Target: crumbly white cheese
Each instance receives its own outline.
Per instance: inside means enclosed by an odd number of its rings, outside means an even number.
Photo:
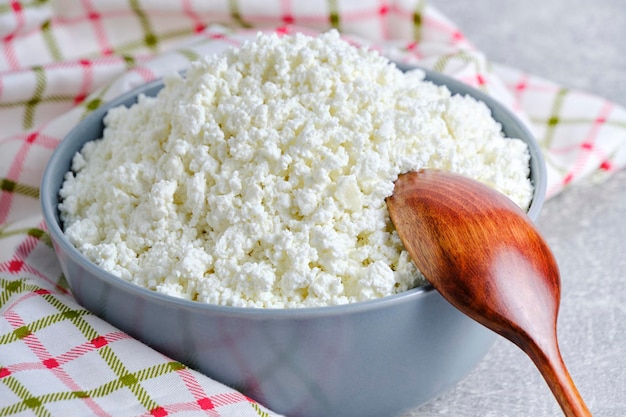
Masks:
[[[76,156],[62,188],[60,210],[67,236],[78,249],[98,265],[128,281],[172,296],[222,305],[278,308],[334,305],[372,299],[403,291],[423,283],[389,220],[385,200],[391,193],[398,174],[424,167],[439,168],[464,174],[497,188],[526,209],[532,196],[527,146],[520,140],[503,138],[500,125],[493,120],[486,105],[469,97],[451,96],[448,89],[423,81],[423,71],[402,72],[376,52],[348,45],[333,31],[317,37],[264,35],[220,56],[206,57],[193,64],[184,77],[169,76],[157,98],[142,97],[132,108],[113,108],[106,117],[103,139],[90,142]]]

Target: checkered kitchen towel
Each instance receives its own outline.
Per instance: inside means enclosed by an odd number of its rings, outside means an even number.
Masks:
[[[313,33],[335,27],[358,43],[365,42],[397,60],[415,63],[447,73],[496,96],[527,122],[542,144],[549,169],[548,196],[579,180],[612,172],[626,165],[626,111],[611,102],[562,87],[527,74],[490,63],[449,20],[421,0],[277,0],[266,2],[251,0],[226,0],[219,2],[194,2],[190,0],[0,0],[0,259],[0,415],[71,415],[164,416],[168,415],[263,416],[275,415],[236,391],[210,379],[154,351],[85,311],[72,299],[55,258],[42,221],[38,201],[38,186],[47,159],[68,130],[89,112],[120,93],[173,70],[183,69],[198,55],[217,52],[254,36],[259,29],[284,33],[299,31]]]

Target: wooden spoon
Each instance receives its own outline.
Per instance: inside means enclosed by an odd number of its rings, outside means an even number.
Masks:
[[[503,194],[476,181],[459,175],[437,170],[423,170],[401,175],[396,182],[393,195],[387,199],[390,216],[405,247],[417,266],[431,284],[452,304],[463,313],[508,339],[527,353],[544,377],[566,416],[571,417],[591,416],[564,364],[557,342],[556,328],[560,297],[560,279],[558,267],[551,251],[525,212]]]

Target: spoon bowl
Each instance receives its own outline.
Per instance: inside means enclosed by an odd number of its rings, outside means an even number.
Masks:
[[[591,416],[565,366],[559,350],[556,331],[560,297],[560,278],[557,263],[550,249],[525,212],[503,194],[475,180],[448,172],[436,170],[422,170],[401,175],[396,182],[393,195],[387,200],[390,216],[404,245],[418,268],[443,297],[463,313],[514,343],[529,355],[542,374],[567,417]]]

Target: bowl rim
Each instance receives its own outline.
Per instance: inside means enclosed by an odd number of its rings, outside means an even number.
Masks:
[[[150,90],[160,90],[163,86],[163,77],[140,85],[103,104],[86,116],[66,134],[53,152],[46,164],[40,185],[40,202],[45,222],[56,252],[60,250],[73,261],[107,283],[127,293],[132,293],[142,298],[147,298],[157,303],[189,310],[217,313],[221,315],[252,318],[260,320],[269,319],[301,319],[356,314],[368,311],[382,309],[389,305],[396,305],[412,302],[417,299],[438,294],[432,285],[428,283],[402,292],[375,299],[338,305],[312,307],[270,308],[229,306],[205,303],[176,297],[160,293],[127,281],[99,267],[91,261],[69,242],[62,229],[58,211],[58,193],[63,180],[57,188],[55,184],[54,167],[67,158],[66,148],[74,148],[76,140],[68,142],[67,138],[80,135],[87,125],[101,122],[109,109],[136,100],[138,96]],[[522,139],[528,145],[530,156],[530,174],[534,189],[531,203],[527,214],[534,222],[544,204],[546,185],[546,171],[545,162],[535,137],[524,123],[505,106],[489,95],[471,86],[444,74],[414,65],[393,62],[401,71],[420,70],[425,73],[425,79],[439,85],[445,85],[451,90],[467,94],[485,103],[498,117],[493,116],[500,125],[509,124],[516,126],[526,138]],[[79,150],[86,142],[97,139],[81,140]]]

